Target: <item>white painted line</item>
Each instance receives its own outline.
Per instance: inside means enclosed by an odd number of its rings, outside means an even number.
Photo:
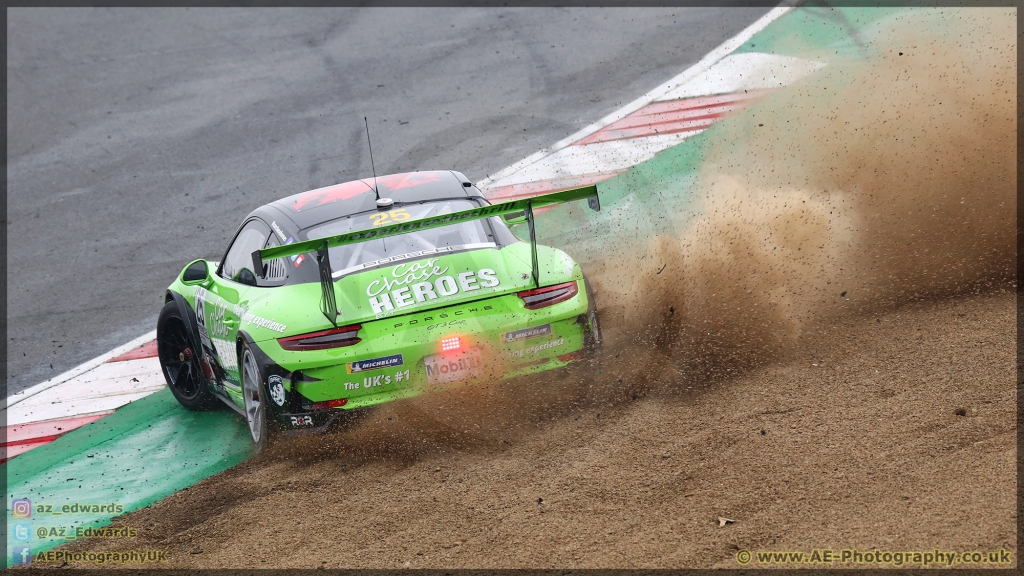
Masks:
[[[660,152],[702,132],[709,124],[705,123],[700,128],[674,133],[631,137],[580,144],[583,139],[549,154],[505,177],[490,183],[496,188],[598,174],[622,172],[651,158]],[[825,63],[793,57],[753,52],[727,56],[700,73],[658,97],[651,104],[658,102],[712,97],[727,94],[735,96],[738,101],[747,93],[770,92],[789,85],[824,67]],[[657,120],[657,115],[639,117],[635,114],[626,117],[626,122],[644,123]],[[718,107],[718,112],[728,112],[747,105],[730,102]],[[684,114],[666,112],[663,117],[675,117],[680,124],[685,121]],[[710,114],[714,109],[704,108],[695,114]],[[641,114],[648,109],[646,104],[638,110]],[[613,131],[617,123],[611,123]]]
[[[101,365],[107,361],[156,339],[156,331],[154,330],[133,340],[61,374],[20,392],[15,393],[7,398],[6,403],[7,408],[19,403],[48,389],[63,383]]]
[[[594,143],[583,146],[567,146],[524,168],[501,181],[502,186],[522,184],[559,178],[583,176],[596,173],[607,173],[621,171],[650,159],[657,153],[701,132],[703,129],[676,133]]]
[[[616,121],[625,117],[662,96],[669,91],[692,79],[738,48],[755,34],[761,31],[771,23],[792,10],[799,1],[786,0],[739,33],[723,43],[703,57],[700,61],[678,75],[609,115],[571,135],[478,182],[477,186],[482,189],[555,152],[570,145]]]
[[[718,62],[689,81],[667,92],[656,100],[663,101],[749,91],[778,89],[789,85],[811,74],[827,64],[821,62],[794,57],[754,52],[730,55]]]
[[[157,357],[116,362],[105,362],[54,387],[39,392],[6,409],[7,422],[8,426],[75,416],[104,411],[111,411],[130,402],[160,390],[166,385]]]
[[[103,413],[110,413],[123,406],[159,391],[160,387],[138,389],[128,393],[120,394],[115,397],[109,397],[78,399],[73,403],[63,403],[45,407],[26,405],[20,405],[14,408],[9,416],[12,421],[17,420],[16,424],[26,424],[40,421],[75,417]]]

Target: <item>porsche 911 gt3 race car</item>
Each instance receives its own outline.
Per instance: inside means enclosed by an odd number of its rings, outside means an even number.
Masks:
[[[563,367],[593,351],[601,343],[596,304],[579,265],[561,250],[536,244],[533,215],[536,208],[586,198],[593,210],[600,210],[596,187],[592,186],[492,205],[461,172],[425,171],[358,180],[294,195],[257,208],[243,221],[219,263],[199,259],[187,265],[167,290],[157,326],[159,360],[171,392],[183,406],[194,411],[213,408],[223,402],[244,416],[258,451],[266,448],[270,434],[280,429],[322,429],[343,412],[453,386],[493,381]],[[530,241],[520,240],[508,226],[525,223]]]

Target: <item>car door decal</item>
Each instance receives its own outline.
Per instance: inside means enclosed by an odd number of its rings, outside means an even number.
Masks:
[[[227,324],[227,313],[230,306],[236,318],[241,315],[242,311],[238,305],[233,306],[222,298],[201,287],[197,287],[195,297],[197,320],[205,352],[215,359],[224,370],[237,371],[238,367],[234,343],[227,338],[231,336],[231,327]]]

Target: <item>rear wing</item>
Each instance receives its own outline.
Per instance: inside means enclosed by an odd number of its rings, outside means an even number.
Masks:
[[[337,313],[331,268],[328,253],[329,248],[347,245],[440,227],[461,222],[501,216],[508,220],[525,216],[530,235],[533,279],[535,284],[539,288],[539,276],[533,211],[538,208],[585,199],[592,210],[600,211],[600,204],[596,185],[583,187],[470,209],[432,217],[372,228],[365,230],[266,248],[252,252],[254,271],[258,276],[263,277],[263,262],[278,258],[316,252],[322,289],[321,310],[331,323],[336,326]]]

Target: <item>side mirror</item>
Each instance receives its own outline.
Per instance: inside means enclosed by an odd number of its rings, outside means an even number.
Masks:
[[[181,277],[182,282],[187,285],[192,285],[201,284],[210,279],[209,268],[207,261],[200,259],[189,264],[183,271]]]

